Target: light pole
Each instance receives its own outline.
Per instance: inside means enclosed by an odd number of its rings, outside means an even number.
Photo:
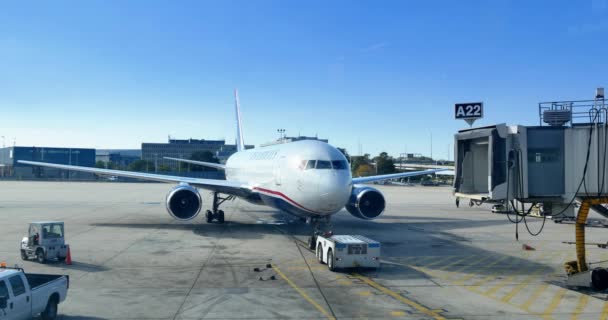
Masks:
[[[279,134],[279,141],[282,141],[283,140],[285,136],[284,135],[286,130],[281,128],[279,129],[277,129],[277,131]]]

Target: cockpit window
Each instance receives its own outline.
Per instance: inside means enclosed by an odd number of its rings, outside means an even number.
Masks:
[[[309,160],[306,167],[307,170],[312,169],[314,169],[316,164],[316,160]]]
[[[347,169],[347,162],[342,160],[333,160],[332,163],[333,169],[339,170],[343,170]]]
[[[318,160],[317,159],[316,169],[330,169],[332,168],[331,163],[330,161]]]

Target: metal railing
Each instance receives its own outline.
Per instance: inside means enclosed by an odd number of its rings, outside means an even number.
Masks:
[[[555,124],[554,125],[566,125],[569,121],[570,125],[588,123],[605,122],[608,114],[606,101],[603,97],[603,99],[570,101],[564,101],[542,102],[538,104],[539,116],[539,126]],[[562,124],[556,124],[560,122]]]

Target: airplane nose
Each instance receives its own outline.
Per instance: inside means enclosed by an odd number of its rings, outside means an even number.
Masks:
[[[319,185],[318,185],[322,208],[319,209],[329,211],[336,211],[341,209],[346,203],[350,194],[348,187],[349,182],[340,174],[334,171],[330,171],[320,175],[319,180]]]

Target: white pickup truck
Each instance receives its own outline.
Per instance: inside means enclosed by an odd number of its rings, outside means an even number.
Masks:
[[[0,267],[0,320],[16,320],[29,319],[40,314],[43,320],[55,319],[57,315],[58,304],[66,299],[67,293],[69,286],[69,277],[61,275],[33,274],[25,274],[22,269],[16,268],[12,268]]]

